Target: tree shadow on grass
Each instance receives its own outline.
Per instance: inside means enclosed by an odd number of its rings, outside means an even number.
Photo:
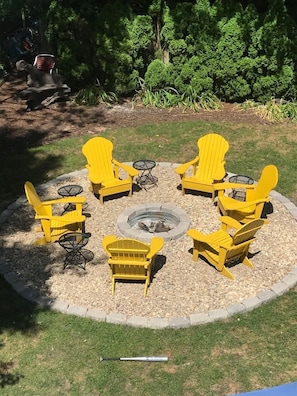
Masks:
[[[6,282],[5,278],[1,274],[0,279],[0,298],[1,302],[0,307],[0,337],[4,331],[10,335],[18,332],[29,335],[38,332],[38,326],[36,322],[36,316],[39,310],[35,305],[27,301],[18,295],[14,289]],[[8,361],[0,360],[0,389],[9,386],[14,385],[20,381],[23,376],[15,367],[17,365],[12,358]],[[3,340],[0,340],[0,349],[5,346]]]
[[[5,209],[8,205],[18,197],[24,195],[24,181],[29,180],[35,183],[40,183],[44,181],[48,172],[57,169],[61,164],[64,159],[60,156],[51,154],[40,157],[36,152],[29,149],[41,146],[46,133],[33,129],[25,133],[14,127],[12,122],[11,126],[5,125],[0,127],[0,145],[1,149],[0,164],[1,195],[0,202],[0,212]],[[36,317],[41,308],[40,308],[21,297],[6,280],[4,276],[0,275],[0,337],[5,332],[7,338],[12,337],[16,333],[21,333],[28,336],[37,332],[39,327],[36,321]],[[1,358],[0,363],[0,389],[9,386],[17,384],[23,376],[16,369],[16,362],[11,358],[8,362]],[[9,343],[0,339],[0,349],[5,347],[5,343]],[[0,226],[5,230],[5,223]],[[27,226],[26,223],[20,225],[20,227]],[[35,218],[32,215],[32,223]]]
[[[12,200],[24,194],[24,181],[29,180],[35,183],[42,183],[46,178],[48,173],[60,167],[63,160],[61,156],[50,154],[45,155],[41,158],[36,151],[29,150],[40,145],[45,134],[34,130],[22,136],[19,136],[16,129],[12,128],[0,127],[0,145],[1,149],[0,164],[1,195],[0,204],[0,212],[10,204]]]

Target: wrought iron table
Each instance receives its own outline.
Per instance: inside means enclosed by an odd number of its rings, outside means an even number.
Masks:
[[[64,198],[69,197],[74,197],[83,192],[83,188],[79,185],[76,185],[72,184],[74,185],[66,185],[59,188],[57,192],[58,192],[58,194]],[[75,205],[70,203],[67,203],[64,208],[64,212],[69,211],[75,210]],[[83,207],[85,210],[85,203]]]
[[[231,183],[246,184],[250,185],[254,184],[254,179],[251,178],[247,176],[241,175],[234,175],[229,178],[229,182]],[[231,193],[229,195],[233,198],[240,201],[245,201],[246,195],[246,193],[244,189],[242,188],[233,188]]]
[[[85,270],[86,263],[92,260],[94,255],[90,250],[83,249],[87,244],[91,235],[90,233],[69,232],[63,235],[59,238],[58,242],[60,246],[64,248],[66,252],[66,256],[64,261],[64,265],[63,270],[69,265],[74,265],[80,267]]]
[[[133,167],[138,170],[141,171],[141,175],[136,178],[136,182],[140,187],[145,189],[145,190],[150,186],[157,186],[158,177],[152,175],[152,169],[154,169],[156,165],[156,162],[152,160],[138,160],[133,163]]]
[[[67,197],[76,196],[82,192],[83,190],[83,188],[81,186],[77,185],[65,185],[67,186],[63,186],[58,189],[58,194],[62,196],[63,197]]]

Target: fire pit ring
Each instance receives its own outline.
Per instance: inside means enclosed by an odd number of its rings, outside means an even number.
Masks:
[[[148,204],[136,205],[126,209],[119,215],[116,226],[118,234],[122,237],[124,237],[141,240],[145,242],[150,242],[151,238],[155,236],[162,237],[165,242],[181,238],[186,232],[189,229],[191,221],[187,213],[183,210],[171,204],[153,203],[146,203]]]

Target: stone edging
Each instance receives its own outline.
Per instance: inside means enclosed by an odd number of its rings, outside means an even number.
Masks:
[[[225,319],[235,314],[239,314],[253,309],[278,297],[294,287],[297,283],[297,267],[295,267],[282,279],[278,282],[272,285],[269,289],[259,292],[256,296],[248,298],[239,303],[235,302],[224,309],[223,308],[213,309],[207,312],[197,312],[185,317],[168,318],[149,318],[138,316],[129,316],[113,312],[109,313],[95,309],[89,309],[83,306],[75,305],[70,305],[66,302],[52,299],[43,296],[37,291],[27,286],[18,276],[11,266],[5,261],[4,257],[0,255],[0,272],[11,286],[25,299],[42,307],[68,314],[89,318],[99,321],[105,321],[110,323],[155,329],[174,328],[182,328],[207,323],[212,321]],[[22,196],[4,210],[0,215],[0,227],[1,229],[10,216],[23,205],[27,202],[26,196]],[[289,212],[297,222],[297,207],[288,199],[276,191],[272,191],[271,196],[278,200]],[[87,170],[81,170],[60,176],[44,184],[38,186],[39,189],[47,189],[49,185],[54,185],[71,177],[76,177]],[[159,166],[175,166],[178,164],[159,163]]]

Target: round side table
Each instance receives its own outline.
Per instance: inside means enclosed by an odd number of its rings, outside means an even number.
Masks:
[[[60,246],[64,248],[66,252],[66,256],[64,261],[64,265],[63,270],[69,265],[74,265],[79,267],[85,270],[86,263],[92,260],[94,254],[89,250],[83,249],[87,244],[91,235],[90,233],[69,232],[63,235],[59,238],[58,242]]]
[[[67,185],[60,187],[57,191],[58,194],[64,198],[70,197],[74,197],[83,192],[83,188],[79,185],[76,185],[72,184],[74,185]],[[64,213],[68,211],[72,211],[75,210],[75,205],[70,203],[69,203],[64,206]]]
[[[146,191],[148,187],[149,186],[157,186],[158,177],[152,175],[152,169],[154,169],[156,165],[156,162],[152,160],[138,160],[133,163],[133,167],[141,172],[140,176],[136,177],[136,182],[140,187],[145,189]]]
[[[254,179],[250,178],[249,176],[239,175],[234,175],[229,178],[229,182],[234,183],[251,185],[254,184]],[[245,201],[246,195],[245,189],[241,188],[233,188],[231,194],[230,192],[229,196],[237,200],[241,201]]]

